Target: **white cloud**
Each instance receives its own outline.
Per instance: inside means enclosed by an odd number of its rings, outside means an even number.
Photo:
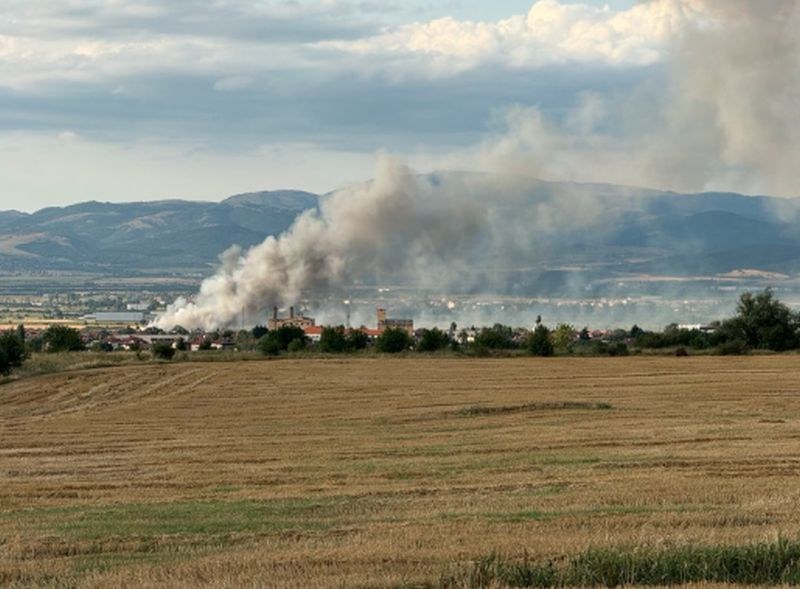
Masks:
[[[318,45],[361,56],[379,55],[396,57],[411,59],[414,66],[439,74],[457,72],[488,63],[496,63],[517,68],[529,68],[567,62],[596,62],[614,65],[648,65],[662,60],[668,43],[689,23],[703,19],[705,13],[701,4],[693,0],[656,0],[638,4],[628,10],[616,11],[587,4],[570,4],[555,0],[540,0],[533,4],[527,15],[518,15],[495,22],[459,21],[449,17],[387,30],[379,35],[366,39],[324,42]]]

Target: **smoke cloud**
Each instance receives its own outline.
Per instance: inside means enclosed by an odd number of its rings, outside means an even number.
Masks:
[[[204,282],[194,303],[179,299],[156,323],[162,327],[213,328],[232,324],[242,311],[254,312],[272,305],[283,305],[295,300],[304,289],[324,289],[363,279],[406,276],[421,286],[433,280],[449,281],[460,271],[465,271],[469,254],[486,233],[486,202],[470,199],[453,184],[436,185],[435,179],[418,177],[392,157],[381,156],[374,182],[339,191],[323,199],[318,209],[304,212],[284,235],[272,237],[245,253],[233,247],[221,256],[222,265],[217,274]]]
[[[511,166],[515,171],[525,167],[529,154],[534,154],[542,176],[554,180],[615,183],[681,191],[728,190],[791,197],[800,196],[796,170],[800,169],[800,117],[795,116],[800,97],[800,6],[796,0],[682,0],[675,2],[655,0],[646,4],[683,15],[668,44],[666,78],[656,83],[649,81],[629,95],[588,93],[562,120],[547,120],[537,106],[523,105],[508,109],[498,132],[475,149],[451,157],[474,166]]]
[[[586,95],[581,106],[561,121],[547,121],[536,107],[513,107],[506,118],[507,131],[449,160],[493,172],[490,176],[454,174],[419,176],[391,157],[381,156],[374,182],[344,189],[322,199],[318,209],[304,213],[284,235],[270,238],[245,253],[235,247],[221,256],[221,270],[204,282],[194,302],[179,300],[156,322],[161,327],[214,328],[233,324],[244,309],[249,313],[295,301],[304,290],[318,291],[366,281],[406,281],[419,287],[463,285],[485,281],[487,270],[544,257],[554,235],[578,235],[586,227],[598,228],[611,223],[627,202],[623,193],[616,193],[613,206],[586,187],[561,187],[557,194],[549,193],[532,176],[563,180],[600,181],[688,190],[736,187],[738,191],[798,195],[797,172],[800,167],[800,118],[795,115],[800,98],[800,4],[794,0],[674,0],[697,17],[675,34],[671,47],[668,89],[657,98],[646,88],[632,97]]]

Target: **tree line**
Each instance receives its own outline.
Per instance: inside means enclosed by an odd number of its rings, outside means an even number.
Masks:
[[[673,324],[660,331],[648,331],[634,325],[630,330],[618,329],[595,340],[586,328],[578,331],[572,325],[562,324],[550,329],[539,320],[532,331],[499,324],[482,328],[469,338],[452,323],[450,330],[436,328],[419,330],[415,337],[403,330],[387,329],[373,341],[361,330],[351,330],[341,326],[323,327],[319,341],[312,343],[301,328],[285,326],[272,331],[262,327],[239,333],[237,339],[240,349],[255,349],[269,356],[307,351],[329,354],[351,354],[373,347],[378,353],[393,354],[405,352],[435,353],[447,350],[461,354],[480,356],[511,352],[543,357],[558,355],[622,356],[645,350],[673,350],[678,355],[688,355],[690,351],[707,351],[720,354],[743,354],[755,350],[769,350],[779,352],[800,349],[800,312],[795,312],[775,297],[771,289],[756,293],[745,292],[739,299],[734,317],[714,323],[703,329],[685,329]],[[40,335],[27,341],[24,326],[0,334],[0,375],[7,376],[25,362],[33,352],[71,352],[86,350],[79,331],[63,325],[52,325]],[[187,350],[186,340],[180,339],[177,347],[163,342],[155,344],[151,351],[153,357],[166,360],[172,359],[176,351]]]

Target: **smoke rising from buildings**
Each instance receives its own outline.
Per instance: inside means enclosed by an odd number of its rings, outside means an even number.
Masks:
[[[608,226],[625,203],[593,198],[586,189],[564,189],[543,199],[536,191],[542,186],[521,176],[539,176],[563,180],[602,181],[685,190],[723,188],[795,196],[799,193],[796,170],[800,169],[800,120],[795,113],[800,100],[800,6],[796,0],[682,0],[678,2],[701,16],[676,33],[670,54],[670,86],[657,102],[646,92],[615,105],[602,97],[587,96],[582,106],[562,123],[547,122],[536,108],[516,107],[510,111],[507,131],[470,151],[474,168],[491,170],[493,175],[417,175],[393,158],[381,156],[374,182],[341,190],[321,200],[319,210],[305,212],[285,234],[271,238],[246,252],[233,248],[221,256],[221,270],[204,282],[194,302],[179,300],[156,322],[159,327],[213,328],[235,324],[243,310],[249,313],[295,301],[304,290],[318,291],[366,281],[404,281],[422,287],[481,282],[491,268],[507,267],[545,256],[553,234],[579,234],[583,228]],[[624,121],[622,133],[611,134],[599,130],[608,117]]]

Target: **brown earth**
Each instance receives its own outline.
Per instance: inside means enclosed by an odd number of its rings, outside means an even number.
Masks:
[[[0,386],[0,585],[229,587],[250,586],[394,586],[426,582],[494,550],[510,557],[557,559],[593,546],[687,543],[738,543],[798,535],[800,520],[800,355],[738,358],[509,359],[501,360],[402,358],[303,360],[136,366],[79,371],[26,379]]]

